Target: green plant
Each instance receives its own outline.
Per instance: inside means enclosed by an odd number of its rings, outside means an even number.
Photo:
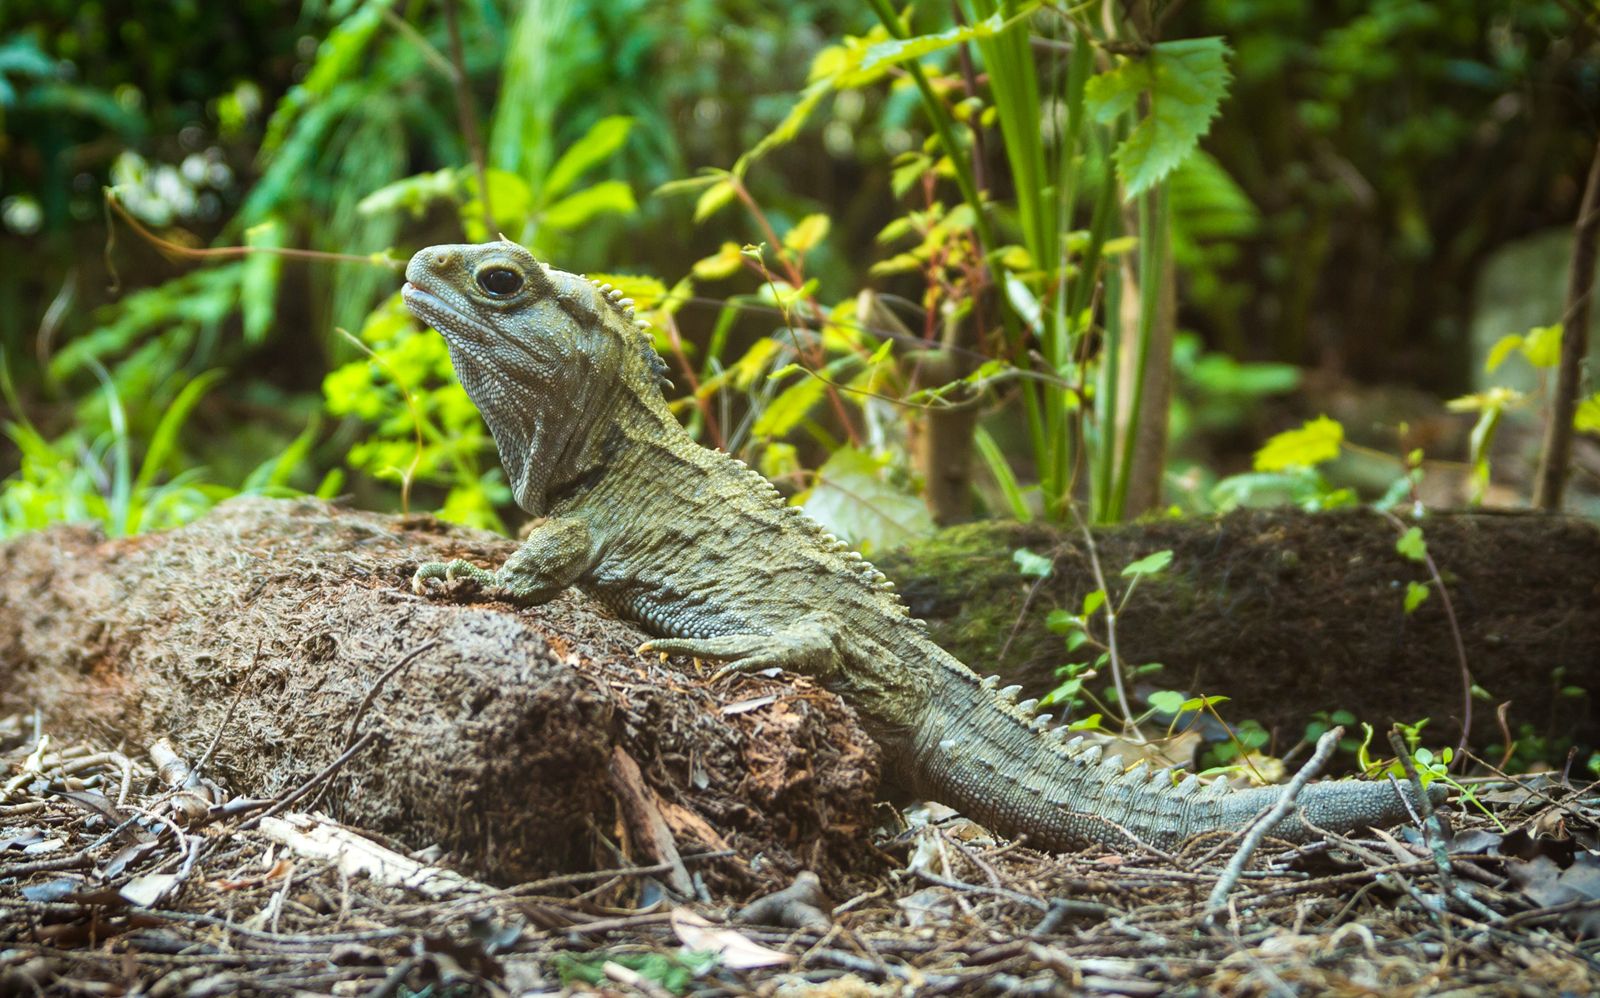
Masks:
[[[914,89],[933,135],[922,150],[904,153],[895,163],[893,184],[898,194],[920,193],[922,204],[882,229],[880,240],[900,248],[873,273],[919,275],[926,286],[920,335],[877,313],[869,321],[873,335],[850,346],[862,358],[897,338],[899,377],[879,375],[880,387],[899,387],[937,371],[904,398],[924,415],[932,447],[921,468],[963,466],[974,445],[1015,514],[1065,519],[1072,503],[1085,496],[1095,520],[1118,520],[1127,509],[1130,486],[1160,472],[1171,329],[1158,317],[1170,272],[1169,233],[1173,215],[1166,187],[1174,171],[1186,166],[1227,88],[1226,47],[1216,38],[1160,43],[1149,20],[1077,9],[974,2],[954,26],[918,35],[885,3],[873,3],[880,24],[821,52],[812,63],[809,83],[784,121],[726,171],[712,171],[664,190],[697,192],[697,220],[741,200],[768,234],[765,249],[779,254],[779,276],[804,307],[785,313],[787,328],[827,328],[848,305],[823,307],[796,267],[788,265],[744,182],[757,163],[791,140],[827,97],[876,87],[896,77]],[[1004,387],[1016,391],[1031,447],[1036,484],[1021,486],[988,432],[961,414],[985,392]],[[1016,202],[999,206],[980,182],[982,135],[997,127]],[[1120,329],[1121,254],[1137,251],[1138,323],[1127,333]],[[970,46],[987,72],[987,86],[949,69],[949,56]],[[958,489],[933,511],[938,519],[960,518],[970,498]],[[1119,191],[1132,206],[1127,240],[1120,237]],[[813,401],[840,405],[833,387],[808,386]],[[716,274],[714,261],[733,260],[726,248],[697,267],[697,273]],[[825,350],[808,363],[811,372],[828,381]],[[952,206],[936,189],[952,181],[960,199]],[[1034,41],[1047,40],[1048,63],[1036,62]],[[1144,413],[1145,383],[1155,385],[1150,413]],[[1219,186],[1199,182],[1195,204]],[[1149,506],[1151,489],[1141,484],[1140,510]],[[1118,384],[1131,383],[1131,395],[1119,399]],[[958,429],[941,433],[942,419]]]
[[[302,494],[287,483],[307,456],[316,428],[312,424],[279,454],[254,468],[237,488],[207,480],[205,468],[191,466],[169,474],[176,455],[178,434],[202,398],[221,379],[221,371],[212,371],[184,384],[164,410],[139,455],[135,436],[130,431],[116,383],[103,368],[95,364],[110,425],[106,432],[89,437],[80,428],[49,439],[24,417],[9,380],[0,372],[8,402],[18,417],[4,426],[4,433],[21,455],[18,471],[0,482],[0,538],[62,522],[98,523],[109,536],[125,536],[182,525],[223,499],[243,493],[286,496]],[[337,478],[328,478],[318,492],[325,495],[337,490]]]
[[[1130,667],[1121,661],[1117,641],[1117,622],[1142,579],[1159,577],[1171,563],[1174,554],[1169,550],[1156,551],[1125,566],[1120,575],[1130,580],[1118,599],[1112,600],[1090,540],[1090,554],[1099,586],[1085,594],[1077,613],[1058,608],[1050,611],[1045,624],[1051,631],[1063,635],[1068,653],[1087,646],[1098,651],[1090,663],[1069,663],[1056,670],[1062,681],[1041,700],[1042,705],[1062,704],[1075,711],[1090,702],[1104,713],[1119,713],[1131,730],[1152,713],[1173,713],[1171,702],[1152,698],[1150,711],[1136,717],[1127,698],[1124,671],[1134,678],[1163,670],[1160,663],[1145,663]],[[1049,560],[1021,549],[1013,554],[1024,574],[1047,575],[1050,569]],[[1103,700],[1088,690],[1085,683],[1098,675],[1101,668],[1109,669],[1114,684],[1102,691]],[[1095,633],[1095,621],[1098,616],[1103,639]],[[1108,704],[1116,704],[1114,712]]]

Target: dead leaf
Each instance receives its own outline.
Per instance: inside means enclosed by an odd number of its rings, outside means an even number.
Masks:
[[[794,962],[793,956],[758,944],[734,930],[718,927],[686,908],[674,908],[668,917],[674,931],[684,946],[691,950],[716,953],[724,967],[741,970],[784,965]]]
[[[726,705],[721,708],[720,713],[724,715],[734,715],[751,711],[778,701],[778,696],[774,694],[747,699]]]
[[[915,929],[931,922],[940,922],[952,920],[957,915],[957,907],[950,891],[946,888],[929,887],[894,902],[905,914],[908,926]]]
[[[178,883],[177,874],[149,873],[136,877],[118,891],[119,895],[133,905],[144,907],[152,907]]]

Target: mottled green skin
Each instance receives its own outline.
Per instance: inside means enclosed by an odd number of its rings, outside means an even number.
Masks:
[[[1067,743],[1025,704],[1018,705],[927,639],[881,574],[782,498],[769,483],[734,458],[696,445],[668,410],[661,390],[664,368],[624,298],[581,277],[546,268],[516,244],[501,243],[431,247],[415,254],[407,269],[406,303],[414,313],[446,337],[458,375],[491,429],[519,505],[539,518],[521,548],[495,572],[461,561],[422,565],[413,582],[470,577],[501,598],[535,605],[574,585],[659,636],[644,649],[716,659],[739,671],[779,667],[809,676],[847,700],[885,751],[892,780],[915,793],[946,802],[1003,833],[1056,849],[1097,842],[1125,847],[1129,837],[1167,847],[1202,831],[1239,829],[1279,796],[1276,788],[1231,792],[1123,766],[1079,742]],[[1344,782],[1308,786],[1298,803],[1315,825],[1341,831],[1406,817],[1400,796],[1387,784]],[[482,289],[479,274],[511,270],[521,288],[498,298]],[[1310,830],[1293,816],[1275,830],[1286,838],[1305,838]]]

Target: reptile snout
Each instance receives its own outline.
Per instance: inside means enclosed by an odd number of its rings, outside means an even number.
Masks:
[[[423,249],[414,254],[407,265],[405,275],[407,281],[423,287],[436,287],[440,279],[447,279],[460,269],[462,257],[458,248],[451,246],[436,246]]]

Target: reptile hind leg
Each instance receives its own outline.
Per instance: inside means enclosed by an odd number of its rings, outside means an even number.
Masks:
[[[835,640],[838,629],[822,619],[810,616],[772,634],[742,633],[703,638],[657,638],[640,645],[639,651],[689,656],[722,661],[726,665],[713,677],[713,681],[731,673],[748,673],[773,668],[820,679],[836,669],[840,659]]]

